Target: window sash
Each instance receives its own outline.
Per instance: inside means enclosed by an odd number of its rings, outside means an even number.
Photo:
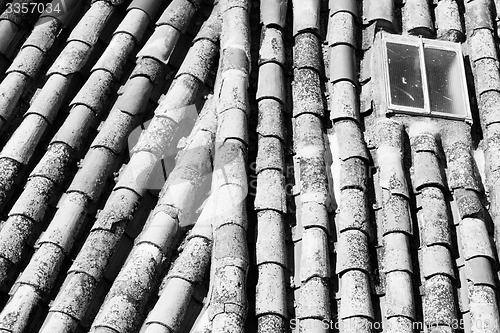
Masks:
[[[416,115],[437,116],[444,118],[457,119],[464,120],[470,122],[472,121],[469,99],[465,74],[465,68],[463,59],[463,55],[460,44],[446,41],[427,39],[420,37],[395,35],[383,33],[382,43],[383,47],[383,55],[384,59],[383,63],[387,108],[387,113],[403,113]],[[463,107],[464,114],[456,114],[449,112],[432,111],[430,104],[429,85],[424,50],[426,46],[428,48],[455,52],[457,58],[460,74],[460,84]],[[398,44],[416,46],[419,50],[420,72],[424,97],[424,108],[413,107],[394,104],[392,100],[389,73],[389,59],[387,51],[387,42]]]

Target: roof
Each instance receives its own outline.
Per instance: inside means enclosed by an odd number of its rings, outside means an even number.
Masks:
[[[494,332],[500,331],[498,300],[500,181],[500,129],[499,125],[500,81],[496,3],[490,0],[320,1],[171,0],[132,0],[52,1],[51,6],[63,5],[66,11],[57,14],[45,4],[43,13],[8,10],[32,2],[0,3],[0,166],[0,331],[5,332],[271,332],[379,332]],[[387,33],[461,43],[473,121],[391,112],[387,103],[382,42]],[[140,130],[141,134],[132,148],[129,136]]]

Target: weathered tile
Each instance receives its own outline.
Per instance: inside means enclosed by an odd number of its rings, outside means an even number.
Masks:
[[[330,47],[337,44],[346,44],[351,46],[356,49],[358,44],[356,33],[356,17],[349,12],[345,11],[339,11],[332,16],[329,21],[329,30],[328,43]]]
[[[394,4],[393,1],[385,0],[379,2],[379,1],[370,0],[364,14],[364,23],[372,22],[377,21],[377,24],[379,24],[385,28],[391,30],[395,30],[396,27],[395,20]]]
[[[485,29],[478,29],[468,40],[471,50],[471,60],[474,62],[481,59],[490,59],[497,60],[497,55],[495,46],[494,37],[492,31]]]
[[[402,161],[403,157],[400,149],[392,146],[383,145],[379,145],[377,152],[377,158],[379,166],[379,183],[382,188],[387,190],[394,195],[400,195],[409,199],[409,193]]]
[[[399,316],[415,319],[415,305],[413,295],[413,290],[412,277],[410,273],[402,271],[396,271],[386,274],[386,285],[385,308],[385,316],[388,318]]]
[[[329,3],[330,16],[334,16],[336,14],[340,12],[346,12],[351,14],[357,18],[359,14],[358,7],[356,3],[356,2],[348,0],[339,0],[341,1],[330,0]]]
[[[298,296],[296,299],[297,304],[296,313],[298,319],[311,318],[315,318],[330,319],[330,301],[328,291],[327,282],[319,278],[314,278],[301,285]]]
[[[265,263],[274,263],[286,267],[285,234],[285,219],[282,213],[270,210],[265,210],[257,212],[257,227],[256,256],[256,263],[257,265]]]
[[[341,140],[339,143],[339,156],[342,161],[346,161],[350,159],[355,158],[366,161],[368,161],[368,157],[366,149],[366,145],[364,141],[363,135],[357,123],[349,120],[344,121],[336,122],[334,126],[334,129],[338,136]]]
[[[315,277],[323,278],[325,279],[330,277],[330,268],[328,244],[328,236],[325,230],[320,228],[308,228],[303,231],[302,240],[302,249],[300,261],[300,281],[303,283]]]
[[[407,199],[398,195],[389,195],[384,199],[383,206],[383,216],[384,220],[382,225],[383,233],[384,235],[391,232],[403,232],[411,235],[413,231],[410,218],[409,205]]]
[[[465,268],[467,279],[471,280],[474,285],[487,285],[495,289],[494,274],[490,259],[483,257],[475,257],[466,261]]]
[[[283,66],[285,65],[285,47],[283,37],[281,30],[275,28],[269,27],[267,28],[263,27],[261,34],[261,42],[259,52],[259,65],[269,62],[275,62]],[[272,1],[267,2],[272,6]],[[285,5],[286,7],[286,2],[282,1]],[[263,2],[260,7],[264,6]],[[261,9],[261,15],[263,12]]]
[[[269,209],[278,211],[284,213],[287,211],[286,206],[285,179],[283,174],[278,170],[267,169],[260,172],[257,177],[257,191],[255,199],[255,209],[260,210]]]
[[[112,93],[113,84],[113,75],[107,71],[101,70],[93,72],[83,86],[70,103],[70,105],[74,105],[81,104],[85,105],[91,109],[96,113],[99,113],[106,105]]]
[[[353,270],[344,273],[341,277],[342,281],[341,298],[341,302],[339,312],[339,319],[345,319],[350,317],[359,316],[365,317],[373,319],[374,317],[372,306],[368,277],[366,273],[358,270]]]
[[[283,68],[279,64],[270,62],[269,63],[261,64],[259,68],[259,77],[256,98],[258,101],[262,99],[267,98],[275,99],[283,103],[285,102],[285,94],[284,77]]]
[[[437,156],[433,153],[429,152],[417,152],[413,154],[414,186],[417,191],[418,191],[425,187],[432,186],[443,188],[444,186],[439,163]]]
[[[367,182],[368,181],[366,161],[357,157],[353,157],[341,162],[341,167],[340,171],[341,175],[340,183],[339,185],[341,190],[349,188],[354,188],[364,190],[366,190]]]
[[[287,316],[287,301],[286,297],[287,295],[285,278],[286,280],[286,273],[284,268],[278,265],[270,264],[263,264],[258,266],[257,290],[255,298],[256,298],[256,315],[267,314],[273,313],[286,318]]]
[[[316,227],[323,229],[328,235],[330,232],[330,222],[327,207],[321,204],[314,202],[306,202],[301,204],[300,210],[295,214],[300,215],[296,218],[300,218],[302,226],[306,229]]]
[[[484,221],[476,218],[465,218],[460,222],[459,231],[463,246],[463,253],[466,260],[479,256],[483,256],[494,260],[493,250],[489,235]]]
[[[94,3],[71,32],[68,38],[67,42],[78,41],[90,45],[94,45],[97,41],[106,23],[110,18],[113,11],[113,7],[110,3],[98,1]]]
[[[450,224],[445,197],[441,190],[430,187],[422,190],[421,199],[421,205],[422,209],[418,214],[421,244],[428,246],[439,244],[447,246],[451,248]]]
[[[174,0],[163,13],[156,23],[158,25],[156,26],[169,25],[176,29],[182,33],[185,33],[189,22],[195,13],[196,11],[196,7],[190,1],[186,0]]]
[[[260,14],[261,22],[265,26],[269,26],[276,25],[282,28],[285,26],[286,15],[288,6],[287,1],[283,0],[274,0],[261,3]]]
[[[453,262],[451,256],[450,250],[446,247],[441,245],[434,245],[420,248],[421,262],[421,273],[424,278],[428,279],[435,275],[445,275],[453,279],[456,277],[453,270]]]
[[[355,49],[348,45],[338,44],[330,47],[330,69],[329,78],[331,82],[335,82],[339,81],[344,80],[351,82],[355,85],[359,84],[358,83],[357,78],[356,72],[357,73],[355,61]]]
[[[302,14],[294,16],[293,28],[293,32],[294,36],[302,32],[309,31],[319,31],[320,25],[320,1],[314,0],[310,1],[304,1],[293,3],[293,11]]]
[[[383,272],[387,275],[393,272],[398,271],[402,271],[406,272],[413,273],[411,257],[409,240],[407,235],[403,233],[398,232],[394,232],[384,235],[383,240]]]
[[[480,0],[478,1],[467,1],[465,4],[465,13],[466,11],[465,19],[466,29],[469,35],[480,29],[488,29],[493,31],[493,24],[491,6],[492,3],[489,1]]]

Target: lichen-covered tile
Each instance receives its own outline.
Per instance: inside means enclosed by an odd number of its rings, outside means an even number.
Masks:
[[[338,235],[337,249],[337,260],[336,273],[339,274],[354,270],[359,270],[365,272],[367,275],[370,270],[370,260],[368,256],[368,242],[366,234],[358,230],[346,230]]]
[[[339,186],[341,190],[349,188],[354,188],[362,190],[366,190],[367,183],[368,179],[366,161],[357,157],[353,157],[341,162],[341,177]]]
[[[470,302],[471,322],[473,331],[480,330],[484,332],[491,333],[498,331],[500,328],[499,312],[494,289],[489,286],[475,286],[469,291],[470,297]]]
[[[326,206],[322,204],[315,202],[304,202],[301,206],[300,211],[297,212],[301,221],[303,228],[308,229],[308,228],[317,227],[322,228],[329,235],[330,229],[330,220],[328,216],[328,211]]]
[[[102,110],[106,104],[112,92],[113,75],[106,71],[100,70],[92,73],[84,85],[69,104],[72,105],[82,104],[87,106],[96,113]]]
[[[491,90],[483,93],[478,100],[478,105],[480,112],[481,122],[484,126],[488,126],[492,124],[500,122],[500,118],[496,111],[500,102],[500,92],[495,90]]]
[[[146,57],[141,57],[137,59],[136,65],[131,74],[127,83],[128,86],[135,85],[146,85],[137,83],[141,79],[148,78],[152,84],[157,84],[161,80],[161,76],[164,75],[165,65],[160,61],[154,58]],[[124,90],[127,92],[127,89]]]
[[[316,70],[320,74],[322,70],[322,65],[320,59],[319,53],[320,49],[320,42],[318,37],[313,33],[309,32],[305,32],[296,36],[295,43],[293,51],[294,55],[293,60],[293,64],[294,68],[299,69],[303,69],[307,68]]]
[[[186,0],[174,0],[169,6],[163,13],[156,23],[158,27],[164,25],[169,25],[176,29],[182,33],[185,33],[189,22],[195,13],[196,11],[196,7],[190,1]]]
[[[186,57],[182,63],[182,64],[177,72],[176,77],[178,77],[183,74],[187,74],[191,75],[199,80],[203,82],[207,79],[212,66],[212,62],[208,60],[213,57],[217,50],[217,46],[214,42],[204,39],[202,40],[198,40],[190,49],[190,53],[194,56]],[[207,26],[203,25],[202,29]]]
[[[258,141],[259,150],[260,152],[257,157],[256,163],[256,167],[255,171],[258,175],[262,171],[268,169],[278,170],[279,171],[284,172],[285,168],[284,155],[284,146],[282,142],[278,139],[274,137],[260,137]]]
[[[278,170],[271,170],[267,169],[260,172],[257,177],[257,191],[255,201],[255,210],[270,209],[285,213],[286,211],[286,201],[284,187],[285,189],[285,182],[284,175]]]
[[[469,190],[457,189],[454,192],[455,199],[457,202],[458,210],[462,219],[466,217],[477,217],[483,210],[483,206],[477,192]]]
[[[339,233],[349,229],[357,229],[368,234],[369,224],[368,207],[364,192],[358,189],[342,189],[336,220],[336,223]]]
[[[500,91],[500,76],[499,69],[497,61],[489,58],[484,58],[476,61],[475,63],[476,91],[478,95],[480,95],[488,91],[492,90],[496,91]]]
[[[413,232],[412,226],[410,220],[409,204],[407,199],[398,195],[389,195],[383,200],[383,216],[384,220],[382,230],[383,228],[383,235],[392,232],[402,232],[411,235]]]
[[[296,311],[296,315],[298,319],[313,318],[330,319],[330,297],[328,291],[327,282],[323,279],[315,277],[309,280],[306,283],[302,284],[298,292],[298,296],[296,299],[297,304]]]
[[[39,49],[35,47],[29,46],[24,46],[19,52],[5,73],[16,72],[22,73],[32,79],[34,80],[41,65],[40,59],[44,56],[43,52]]]
[[[105,24],[109,19],[113,11],[113,7],[110,3],[102,1],[98,1],[93,3],[89,10],[72,31],[68,38],[68,42],[77,41],[90,45],[94,45],[97,41],[103,29]]]
[[[284,106],[276,100],[270,99],[265,99],[258,102],[259,113],[258,114],[258,123],[256,131],[262,136],[266,137],[269,136],[273,136],[279,139],[283,142],[285,142]]]
[[[422,210],[418,212],[420,235],[421,243],[430,246],[436,244],[441,244],[451,248],[450,224],[445,197],[441,190],[430,187],[422,190],[421,201]]]
[[[407,0],[403,8],[403,13],[404,17],[403,19],[405,31],[410,34],[419,35],[426,37],[431,37],[434,31],[434,27],[431,15],[429,4],[428,0]]]
[[[293,99],[294,103],[293,108],[293,116],[296,117],[306,113],[312,114],[321,117],[324,115],[324,111],[322,97],[319,74],[312,69],[306,68],[304,69],[296,69],[294,72],[294,81],[292,87]]]
[[[36,222],[40,222],[44,215],[46,208],[45,202],[49,199],[55,187],[53,182],[47,178],[43,177],[34,177],[29,179],[25,186],[25,189],[15,203],[9,213],[9,216],[18,215],[24,216]],[[26,231],[25,237],[29,237],[32,232]]]
[[[450,325],[456,320],[457,316],[454,298],[454,290],[452,281],[448,276],[442,275],[437,275],[425,281],[424,286],[425,294],[423,297],[424,322],[427,327],[439,325]]]
[[[343,120],[352,120],[358,123],[360,117],[359,112],[360,112],[357,94],[359,94],[355,85],[348,81],[339,81],[332,85],[330,100],[330,105],[331,109],[330,118],[335,122]]]
[[[437,33],[437,38],[456,42],[462,42],[465,38],[464,30],[462,26],[461,17],[459,10],[458,3],[453,0],[442,0],[437,3],[435,10],[435,17]]]
[[[40,161],[31,173],[29,177],[41,176],[49,179],[56,184],[61,184],[64,179],[65,179],[68,166],[71,160],[72,149],[65,144],[60,143],[50,144],[47,151]]]

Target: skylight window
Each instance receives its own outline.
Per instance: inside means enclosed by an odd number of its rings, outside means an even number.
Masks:
[[[430,116],[460,119],[471,121],[469,102],[462,54],[460,44],[451,42],[432,40],[415,37],[406,37],[394,35],[385,35],[383,39],[383,48],[385,60],[385,73],[388,108],[389,112],[397,113],[426,114]]]

